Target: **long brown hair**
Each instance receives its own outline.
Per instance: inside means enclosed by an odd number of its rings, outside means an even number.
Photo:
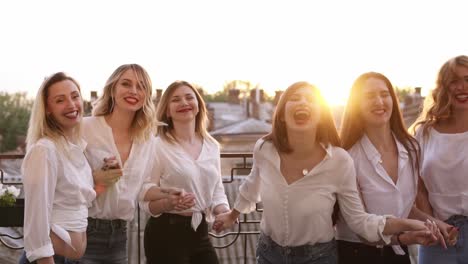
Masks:
[[[273,116],[272,131],[262,138],[266,141],[271,141],[279,153],[280,152],[289,153],[293,151],[288,139],[286,124],[284,120],[285,110],[285,104],[296,91],[301,88],[307,88],[313,91],[313,93],[317,96],[320,107],[320,119],[317,128],[316,141],[324,144],[325,145],[331,144],[333,146],[340,147],[341,143],[330,108],[325,101],[317,87],[307,82],[296,82],[289,86],[282,95],[279,101]],[[338,201],[336,201],[333,209],[332,220],[333,225],[335,225],[338,218],[339,206]]]
[[[312,90],[319,100],[318,101],[320,105],[320,120],[317,128],[316,141],[326,145],[330,144],[334,146],[340,147],[341,145],[340,141],[333,117],[330,108],[326,103],[319,90],[313,85],[307,82],[296,82],[287,88],[281,97],[279,101],[273,116],[272,131],[264,137],[264,141],[271,141],[279,152],[289,153],[293,151],[293,150],[289,143],[287,134],[286,123],[284,122],[285,108],[285,104],[296,91],[301,88],[307,88]]]
[[[426,97],[423,110],[411,128],[411,132],[415,133],[418,127],[422,125],[423,127],[423,134],[427,135],[428,128],[432,127],[439,122],[448,119],[453,115],[451,105],[452,104],[450,94],[448,89],[451,81],[456,76],[455,69],[458,66],[468,67],[468,56],[464,55],[461,55],[450,59],[442,65],[438,73],[435,88],[432,90],[431,95]]]
[[[358,77],[353,84],[346,106],[342,121],[342,124],[340,132],[343,148],[349,150],[357,141],[361,139],[365,132],[365,124],[360,109],[363,93],[362,91],[366,81],[371,78],[382,80],[386,85],[391,96],[392,100],[392,113],[389,121],[391,130],[397,139],[404,147],[407,151],[412,165],[413,171],[419,176],[420,149],[417,141],[410,135],[405,127],[399,107],[399,103],[392,85],[389,79],[381,73],[373,72],[367,72]]]

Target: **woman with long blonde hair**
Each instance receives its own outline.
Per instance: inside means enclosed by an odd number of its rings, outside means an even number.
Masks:
[[[437,218],[444,220],[439,222],[439,226],[450,246],[446,250],[438,246],[420,247],[420,264],[443,263],[449,264],[462,263],[467,263],[468,255],[468,242],[464,239],[468,237],[468,182],[466,178],[468,167],[467,157],[468,141],[468,56],[462,55],[450,59],[442,65],[438,73],[435,89],[426,97],[424,109],[412,128],[421,146],[421,175],[425,188],[420,188],[418,195],[418,207]],[[457,231],[459,231],[459,241],[457,237]]]
[[[128,262],[127,251],[127,222],[133,220],[137,203],[137,197],[144,179],[150,174],[153,168],[152,158],[154,151],[154,140],[153,131],[155,123],[155,112],[152,100],[152,87],[150,77],[144,68],[137,64],[124,64],[117,68],[109,77],[103,89],[103,95],[95,102],[92,117],[86,117],[83,121],[83,135],[88,144],[86,151],[86,155],[92,168],[96,190],[99,194],[89,211],[88,244],[82,263],[110,263],[123,264]],[[165,198],[165,196],[160,196],[156,198]],[[171,202],[166,205],[172,206]]]
[[[96,194],[93,188],[93,180],[91,170],[83,153],[86,143],[81,140],[80,133],[80,127],[83,111],[83,104],[78,83],[72,78],[62,72],[58,72],[45,79],[37,94],[33,107],[27,135],[27,152],[22,165],[23,182],[25,197],[24,242],[25,254],[19,263],[75,263],[73,259],[79,259],[84,253],[86,246],[86,233],[88,209]]]

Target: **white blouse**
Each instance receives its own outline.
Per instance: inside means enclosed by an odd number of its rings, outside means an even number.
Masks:
[[[25,197],[24,236],[24,246],[28,260],[33,261],[41,258],[53,256],[54,252],[50,236],[51,230],[69,245],[72,246],[70,237],[67,231],[80,232],[85,232],[87,226],[88,208],[96,196],[93,186],[92,174],[83,152],[85,143],[81,141],[79,146],[64,141],[64,150],[66,154],[59,150],[55,142],[47,138],[42,138],[30,147],[24,159],[22,166],[23,182]]]
[[[142,143],[133,143],[128,158],[123,167],[118,150],[113,137],[112,129],[107,123],[103,116],[84,117],[82,126],[84,139],[88,142],[85,153],[92,170],[100,170],[104,164],[104,158],[115,156],[123,170],[123,175],[118,182],[108,187],[106,191],[97,197],[89,211],[89,216],[94,218],[105,219],[121,219],[126,221],[130,221],[134,218],[138,193],[147,174],[150,173],[153,165],[150,161],[154,154],[154,137],[150,137],[149,141]]]
[[[388,214],[401,218],[407,218],[414,204],[417,192],[417,182],[418,180],[417,171],[413,171],[409,157],[408,152],[400,142],[395,138],[398,154],[398,179],[396,185],[381,164],[381,155],[365,134],[357,143],[353,145],[349,152],[354,161],[356,172],[357,183],[365,208],[368,213],[379,214],[379,215]],[[337,224],[337,239],[354,242],[362,242],[356,234],[352,231],[344,220],[340,218]],[[393,249],[398,253],[402,253],[402,249],[396,246]]]
[[[174,211],[169,213],[193,212],[191,226],[196,230],[202,219],[202,213],[206,213],[207,221],[212,221],[213,217],[212,210],[217,206],[223,204],[229,208],[229,204],[225,193],[220,170],[220,153],[218,144],[211,139],[204,139],[199,157],[195,160],[177,143],[172,144],[157,136],[156,141],[155,153],[150,157],[153,157],[154,169],[150,177],[147,178],[140,194],[141,208],[150,214],[149,206],[149,202],[143,202],[143,199],[148,189],[154,186],[183,188],[186,192],[194,193],[196,200],[195,206],[185,211]],[[155,217],[160,216],[151,214]]]
[[[264,210],[261,222],[261,230],[282,246],[295,246],[327,242],[333,239],[335,233],[331,218],[335,201],[338,200],[341,212],[345,219],[353,230],[370,241],[374,242],[383,239],[388,244],[391,238],[382,234],[387,217],[365,213],[357,190],[355,170],[352,159],[345,150],[330,145],[325,148],[326,154],[325,158],[304,177],[288,185],[280,170],[280,158],[276,149],[271,142],[260,139],[254,149],[254,164],[251,173],[240,187],[240,193],[233,208],[242,213],[249,213],[255,209],[255,203],[262,202]]]
[[[433,209],[434,216],[442,220],[448,219],[451,215],[461,215],[468,216],[468,181],[467,177],[468,169],[468,132],[453,134],[440,133],[433,128],[429,128],[428,135],[424,138],[421,127],[417,132],[416,136],[421,146],[422,154],[421,171],[422,177],[427,189],[429,201]]]

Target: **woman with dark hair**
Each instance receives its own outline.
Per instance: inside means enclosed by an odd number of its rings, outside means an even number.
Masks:
[[[343,147],[350,155],[354,161],[356,172],[357,186],[365,208],[368,213],[379,214],[389,214],[402,218],[413,218],[425,221],[429,217],[414,207],[419,177],[419,144],[405,129],[399,108],[399,104],[392,85],[389,79],[381,73],[369,72],[359,76],[353,84],[343,117],[341,136]],[[366,244],[357,234],[350,230],[344,219],[340,218],[337,227],[339,262],[343,264],[352,263],[399,263],[410,264],[410,259],[406,245],[417,244],[425,244],[435,242],[423,232],[407,232],[399,234],[393,238],[393,246],[378,246]]]
[[[218,142],[208,134],[207,129],[208,118],[206,106],[198,91],[186,81],[176,81],[166,89],[159,103],[157,113],[157,119],[168,125],[158,127],[154,159],[154,170],[150,177],[146,180],[140,196],[143,206],[153,216],[148,220],[145,230],[144,242],[145,252],[148,263],[194,263],[214,264],[218,262],[217,256],[209,238],[207,221],[212,221],[214,216],[229,210],[229,206],[222,182],[220,170],[220,154]],[[160,188],[175,188],[181,191],[181,204],[190,205],[188,209],[170,208],[157,201],[147,202],[156,199]]]
[[[93,189],[93,181],[91,169],[83,153],[86,143],[82,140],[80,130],[83,111],[83,103],[78,83],[72,78],[62,72],[58,72],[45,79],[37,94],[32,110],[27,136],[27,152],[23,162],[22,169],[25,198],[24,237],[25,254],[21,258],[20,263],[73,263],[84,254],[87,242],[86,233],[88,209],[97,194]]]
[[[468,181],[466,177],[468,169],[467,149],[468,145],[468,56],[462,55],[450,59],[440,68],[436,82],[436,87],[426,99],[423,111],[415,124],[416,136],[421,146],[421,175],[426,188],[420,188],[418,195],[418,207],[439,219],[444,220],[437,223],[449,245],[447,250],[437,245],[425,247],[420,247],[420,264],[442,263],[446,264],[467,263],[468,259],[468,208]],[[459,230],[460,239],[457,239],[457,230]]]
[[[424,223],[420,221],[394,218],[369,214],[365,213],[356,187],[355,171],[352,159],[340,146],[340,142],[331,112],[316,87],[306,82],[299,82],[291,85],[283,94],[274,113],[272,132],[258,141],[254,149],[254,163],[251,173],[240,187],[240,194],[237,198],[233,210],[217,217],[213,228],[217,231],[231,227],[241,213],[248,213],[255,209],[255,203],[262,201],[264,209],[261,222],[261,233],[257,248],[257,263],[337,263],[332,216],[335,203],[339,203],[340,211],[351,228],[366,239],[375,242],[383,240],[389,244],[391,235],[405,230],[428,230]]]

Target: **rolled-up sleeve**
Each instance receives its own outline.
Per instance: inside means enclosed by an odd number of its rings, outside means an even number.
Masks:
[[[221,165],[219,147],[216,154],[217,160],[216,158],[217,166],[217,173],[219,176],[218,180],[215,185],[213,194],[212,199],[211,209],[213,210],[216,206],[224,204],[228,208],[230,208],[228,200],[225,191],[222,180],[221,169]]]
[[[57,163],[56,156],[51,154],[51,150],[43,146],[33,146],[26,156],[23,162],[23,181],[25,197],[24,236],[24,246],[28,260],[33,261],[41,258],[53,256],[54,252],[50,236],[50,222],[52,211],[54,198],[54,194],[57,181]]]
[[[153,187],[158,187],[160,182],[160,178],[163,170],[163,165],[161,162],[160,156],[161,154],[155,146],[153,152],[153,161],[151,164],[150,169],[148,169],[143,178],[144,178],[138,197],[139,203],[140,208],[145,212],[155,217],[159,216],[160,214],[155,215],[151,213],[149,206],[151,201],[145,199],[147,192]]]
[[[392,216],[383,216],[365,213],[363,204],[357,189],[356,178],[356,173],[352,158],[348,156],[343,165],[343,181],[338,191],[337,197],[341,213],[350,228],[356,233],[365,239],[370,242],[376,242],[382,240],[387,244],[390,243],[391,236],[383,235],[383,231],[386,223],[386,218]]]

